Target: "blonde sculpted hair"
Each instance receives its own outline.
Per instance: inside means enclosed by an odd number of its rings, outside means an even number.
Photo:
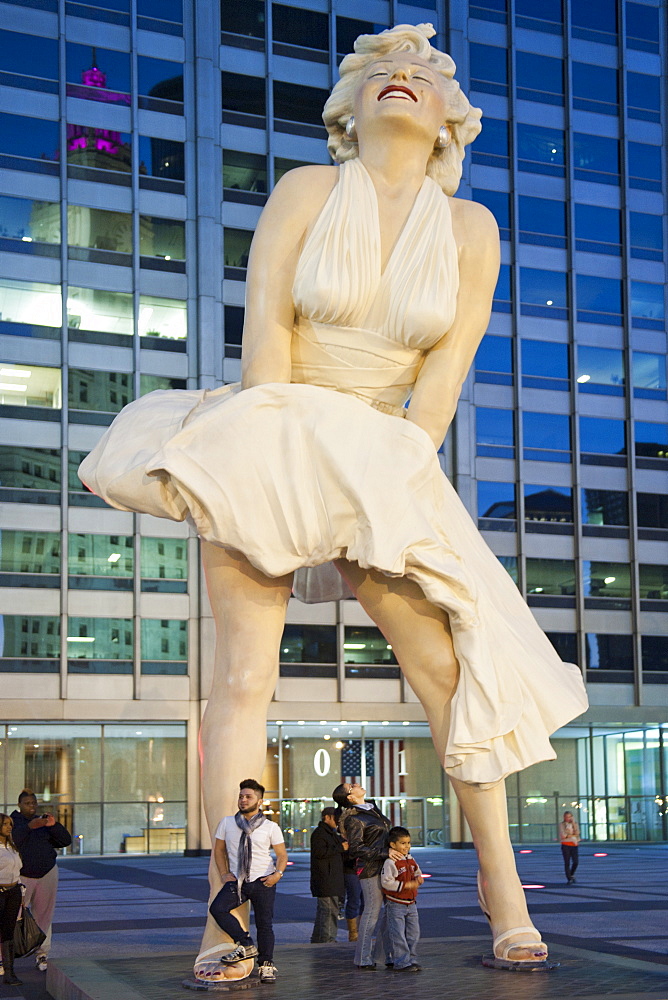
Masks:
[[[346,134],[345,127],[353,112],[353,101],[363,73],[369,64],[395,52],[413,53],[430,64],[445,80],[448,105],[447,122],[453,139],[446,148],[435,147],[429,159],[426,172],[448,196],[455,194],[461,178],[465,146],[473,141],[481,130],[481,110],[471,106],[454,77],[456,67],[451,57],[432,47],[428,40],[436,34],[432,24],[407,25],[403,24],[374,35],[360,35],[354,43],[354,52],[345,56],[340,66],[340,77],[325,105],[322,117],[329,135],[328,150],[335,161],[340,163],[358,156],[358,147]]]

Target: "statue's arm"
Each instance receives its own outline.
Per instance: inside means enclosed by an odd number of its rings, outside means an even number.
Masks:
[[[242,388],[270,382],[290,383],[291,375],[290,345],[294,321],[294,307],[292,292],[296,268],[306,232],[323,205],[336,179],[336,167],[310,166],[289,171],[276,186],[261,215],[253,240],[248,264],[246,288],[246,303],[242,355]]]
[[[441,445],[455,412],[462,386],[489,321],[493,295],[498,277],[500,253],[498,227],[492,215],[485,207],[473,202],[458,201],[453,216],[453,230],[459,250],[459,286],[455,318],[449,330],[427,354],[416,383],[406,416],[429,434],[437,448]]]

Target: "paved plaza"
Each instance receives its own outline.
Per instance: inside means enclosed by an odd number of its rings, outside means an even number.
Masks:
[[[275,959],[279,978],[275,984],[261,986],[254,977],[244,982],[243,998],[267,994],[278,1000],[320,1000],[325,995],[341,1000],[413,1000],[418,990],[422,1000],[572,1000],[668,1000],[668,846],[583,845],[576,885],[566,886],[557,843],[516,855],[534,919],[561,968],[549,973],[521,975],[482,968],[480,957],[491,950],[488,929],[475,901],[475,854],[471,851],[416,850],[415,855],[428,878],[419,898],[422,929],[421,975],[403,977],[391,972],[359,973],[352,965],[352,949],[341,927],[337,944],[312,946],[309,942],[315,905],[308,888],[308,856],[296,853],[278,892]],[[23,987],[0,986],[0,999],[29,1000],[182,1000],[204,994],[185,991],[181,983],[190,973],[206,911],[208,859],[165,856],[135,858],[122,856],[113,858],[65,858],[59,862],[61,878],[48,983],[27,958],[16,963]]]

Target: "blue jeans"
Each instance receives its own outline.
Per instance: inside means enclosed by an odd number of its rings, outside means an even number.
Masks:
[[[355,872],[344,872],[345,892],[345,919],[352,919],[358,916],[360,912],[361,895],[362,893],[360,880]]]
[[[417,955],[416,951],[420,935],[420,928],[417,907],[415,903],[405,904],[386,899],[385,903],[389,936],[394,960],[394,970],[405,968],[416,963]]]
[[[267,887],[261,879],[242,882],[240,893],[236,880],[224,883],[221,889],[210,905],[209,911],[221,929],[230,937],[233,942],[248,946],[253,944],[250,934],[244,930],[237,918],[230,912],[250,900],[254,915],[258,941],[258,964],[265,962],[272,962],[275,939],[273,929],[273,914],[276,891],[276,886]]]
[[[358,939],[355,952],[354,963],[358,966],[375,964],[375,956],[378,951],[381,959],[384,951],[386,961],[392,961],[383,905],[383,895],[380,882],[380,875],[372,877],[360,879],[364,908],[358,930]]]

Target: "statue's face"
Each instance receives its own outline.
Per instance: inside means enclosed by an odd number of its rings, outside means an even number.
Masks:
[[[363,136],[366,129],[376,130],[383,122],[396,129],[402,122],[427,136],[431,142],[435,142],[440,128],[447,120],[447,103],[445,81],[440,73],[427,62],[414,54],[401,52],[390,54],[369,64],[363,74],[355,96],[354,107],[355,122],[358,136]]]

